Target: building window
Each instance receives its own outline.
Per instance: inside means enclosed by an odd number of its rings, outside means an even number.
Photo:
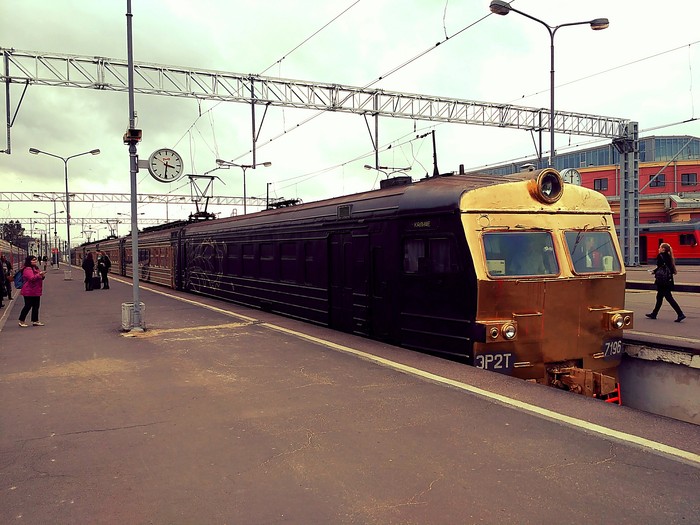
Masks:
[[[599,179],[594,179],[594,190],[599,191],[604,191],[608,190],[608,179],[606,178],[603,178]]]
[[[696,186],[697,184],[697,173],[684,173],[682,174],[681,175],[681,185],[684,186]]]
[[[650,181],[649,186],[652,187],[664,187],[665,185],[665,174],[661,173],[662,174],[655,175],[651,175],[650,177]]]

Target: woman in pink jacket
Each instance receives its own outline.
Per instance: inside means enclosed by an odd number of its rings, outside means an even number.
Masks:
[[[44,326],[44,323],[39,322],[39,311],[44,279],[46,272],[42,271],[38,268],[38,262],[36,256],[28,256],[25,261],[23,269],[23,282],[20,293],[24,298],[24,306],[21,311],[19,318],[19,327],[26,327],[29,325],[24,322],[28,314],[31,309],[31,321],[34,326]]]

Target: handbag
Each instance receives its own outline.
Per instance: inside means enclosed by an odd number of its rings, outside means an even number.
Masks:
[[[671,270],[668,266],[664,265],[657,268],[654,273],[655,277],[655,283],[658,285],[666,285],[670,284],[673,280],[673,274]]]

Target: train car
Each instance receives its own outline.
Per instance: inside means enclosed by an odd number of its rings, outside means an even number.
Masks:
[[[139,280],[174,288],[176,287],[174,257],[177,245],[172,239],[177,239],[179,230],[178,225],[183,223],[175,223],[146,229],[138,235],[138,262]],[[120,255],[122,274],[127,277],[133,278],[132,253],[132,245],[131,236],[124,238],[121,246],[122,256]]]
[[[625,273],[610,208],[604,196],[594,191],[566,184],[556,170],[547,169],[505,177],[485,176],[440,176],[412,183],[409,178],[388,179],[379,190],[289,208],[187,225],[142,236],[144,249],[161,249],[161,271],[170,271],[170,285],[196,293],[229,300],[425,352],[453,357],[478,367],[594,396],[605,396],[615,391],[623,328],[633,328],[633,313],[624,309]],[[147,280],[158,283],[153,276],[153,252],[149,252]]]
[[[681,264],[700,264],[700,220],[686,222],[659,223],[641,224],[639,230],[640,246],[640,264],[655,264],[660,244],[665,242],[671,245],[676,263]]]
[[[27,255],[27,251],[5,240],[0,239],[0,255],[5,255],[6,259],[12,264],[14,270],[21,268],[25,261]]]

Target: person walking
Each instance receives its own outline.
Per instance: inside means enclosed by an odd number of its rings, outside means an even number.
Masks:
[[[686,317],[672,295],[672,291],[674,287],[674,281],[673,276],[677,274],[675,263],[671,246],[667,243],[662,243],[659,247],[659,251],[657,257],[657,267],[653,271],[655,278],[655,283],[657,288],[656,301],[655,306],[652,312],[645,316],[651,319],[656,319],[662,304],[664,297],[676,313],[677,315],[675,322],[682,322]]]
[[[24,306],[21,311],[19,317],[19,327],[27,327],[25,320],[31,309],[31,321],[34,326],[45,326],[39,320],[39,315],[40,301],[43,289],[43,281],[47,272],[39,270],[38,263],[36,256],[28,256],[25,261],[22,272],[23,282],[20,293],[24,298]]]
[[[93,290],[92,282],[92,278],[94,271],[95,265],[92,253],[88,251],[85,258],[82,263],[82,267],[85,273],[85,290],[89,291]]]
[[[111,262],[109,258],[105,252],[99,250],[97,260],[97,270],[101,277],[102,285],[102,289],[109,289],[108,273],[111,267]]]

